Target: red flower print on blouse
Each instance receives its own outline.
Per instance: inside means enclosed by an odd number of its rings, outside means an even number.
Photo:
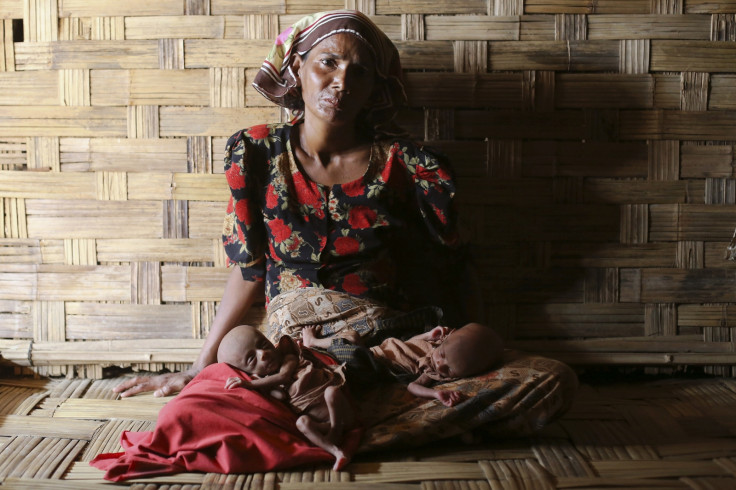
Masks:
[[[321,205],[319,193],[314,187],[307,182],[302,174],[297,172],[293,174],[293,181],[298,202],[315,209]]]
[[[451,179],[449,172],[442,168],[438,168],[437,173],[437,174],[441,180],[448,181]]]
[[[435,214],[442,224],[447,224],[447,219],[443,211],[435,205],[431,204],[432,207]]]
[[[343,283],[343,290],[348,293],[356,295],[360,295],[367,291],[368,289],[357,274],[349,274],[344,277]]]
[[[228,214],[232,213],[234,209],[233,197],[231,196],[230,196],[227,207],[226,212]]]
[[[267,125],[263,124],[264,125],[259,125],[249,128],[246,132],[247,135],[253,139],[262,139],[266,138],[269,134],[269,129]]]
[[[237,218],[247,226],[251,225],[251,218],[249,210],[249,203],[247,199],[242,199],[237,201],[235,205],[235,211]]]
[[[436,173],[427,169],[423,166],[417,165],[416,168],[416,176],[421,179],[431,183],[437,183],[438,181]]]
[[[376,221],[377,214],[376,211],[366,206],[354,206],[349,212],[348,222],[353,229],[363,229],[370,228]]]
[[[345,194],[350,197],[357,197],[365,194],[366,188],[363,182],[362,178],[356,180],[342,185],[342,189]]]
[[[336,252],[339,255],[348,255],[353,254],[359,251],[359,242],[355,239],[351,237],[347,237],[343,236],[336,239],[334,243]]]
[[[278,197],[275,190],[274,186],[271,184],[269,184],[266,191],[266,205],[268,209],[274,209],[278,204]]]
[[[292,232],[291,227],[286,224],[283,219],[279,218],[273,220],[268,223],[275,242],[280,243],[284,241],[290,237]]]
[[[228,183],[231,188],[236,190],[241,189],[245,187],[245,177],[240,172],[240,167],[236,164],[231,164],[230,168],[226,172],[226,178]]]

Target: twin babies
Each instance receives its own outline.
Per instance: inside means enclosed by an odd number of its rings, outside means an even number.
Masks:
[[[320,363],[311,361],[290,337],[283,337],[276,346],[254,327],[242,324],[230,331],[221,341],[218,352],[218,362],[224,362],[250,375],[250,381],[237,377],[228,378],[225,387],[229,389],[240,387],[255,389],[285,402],[298,414],[297,427],[311,442],[335,456],[334,470],[341,470],[350,460],[339,446],[344,430],[353,424],[353,415],[343,389],[345,379],[340,365],[326,367]],[[429,386],[432,382],[475,375],[488,370],[498,361],[500,348],[497,335],[489,328],[478,323],[471,323],[453,331],[445,327],[437,327],[404,342],[391,337],[369,351],[378,362],[387,364],[393,372],[399,370],[417,377],[407,386],[408,391],[418,397],[437,399],[447,406],[453,406],[462,400],[462,393],[450,390],[435,390]],[[328,338],[318,338],[314,328],[304,328],[303,333],[304,347],[328,349],[332,341]],[[358,342],[357,335],[348,339]]]

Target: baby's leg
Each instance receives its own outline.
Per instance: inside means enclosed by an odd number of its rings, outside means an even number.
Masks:
[[[347,464],[349,460],[342,450],[328,435],[330,431],[327,423],[318,423],[308,415],[302,415],[297,420],[296,424],[298,429],[314,444],[332,454],[335,458],[335,462],[333,466],[333,470],[337,471],[341,469]]]
[[[319,338],[317,335],[317,329],[322,328],[315,325],[310,326],[305,326],[302,330],[302,340],[305,347],[311,348],[315,347],[325,349],[329,348],[331,343],[331,337]]]

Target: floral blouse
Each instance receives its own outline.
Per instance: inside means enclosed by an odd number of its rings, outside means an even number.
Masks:
[[[420,303],[417,285],[426,283],[416,271],[433,269],[437,261],[426,262],[430,249],[435,250],[433,257],[450,257],[459,244],[453,201],[455,189],[450,169],[439,155],[426,148],[405,140],[383,141],[373,143],[369,167],[362,177],[347,183],[330,186],[315,183],[302,171],[293,154],[290,140],[293,124],[272,124],[255,126],[238,132],[228,140],[225,156],[225,173],[231,192],[223,232],[223,240],[229,263],[238,264],[245,280],[264,281],[267,301],[281,292],[303,287],[324,287],[378,300],[401,309]]]

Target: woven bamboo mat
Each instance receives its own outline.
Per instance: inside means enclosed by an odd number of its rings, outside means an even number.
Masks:
[[[294,471],[246,475],[230,475],[189,473],[128,482],[125,486],[142,490],[175,489],[248,489],[252,488],[297,489],[556,489],[603,488],[638,489],[735,489],[736,481],[736,380],[716,378],[676,379],[583,384],[569,413],[532,438],[464,443],[459,440],[442,442],[415,450],[361,455],[343,471],[335,472],[326,467],[302,468]],[[92,488],[112,488],[101,478],[102,472],[87,465],[98,453],[120,451],[118,439],[122,430],[144,431],[153,429],[159,409],[170,399],[144,395],[118,401],[109,391],[120,379],[95,380],[79,379],[0,379],[0,487],[25,489]]]

